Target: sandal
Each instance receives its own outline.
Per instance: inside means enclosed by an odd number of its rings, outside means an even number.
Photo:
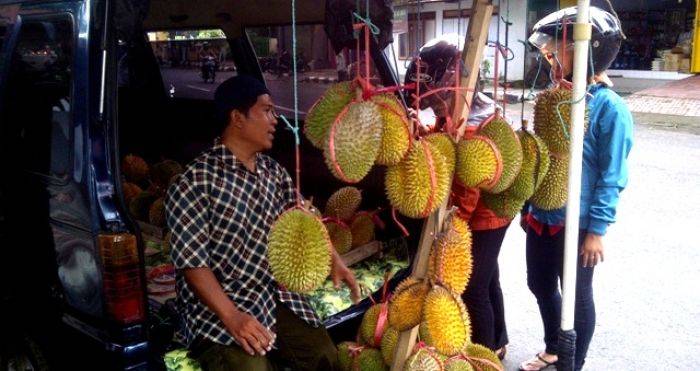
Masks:
[[[520,364],[519,369],[521,371],[537,371],[546,369],[551,366],[555,365],[556,361],[552,362],[548,362],[538,353],[532,358]]]

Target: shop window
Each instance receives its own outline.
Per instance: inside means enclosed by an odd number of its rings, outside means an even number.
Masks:
[[[173,30],[148,32],[148,37],[153,53],[159,65],[165,89],[172,96],[178,98],[203,99],[208,100],[212,99],[217,86],[222,82],[236,74],[236,67],[233,60],[229,44],[223,31],[219,29],[202,29],[198,30]]]
[[[413,13],[408,14],[408,25],[407,32],[399,34],[398,39],[399,45],[398,52],[399,50],[398,57],[401,59],[406,59],[411,58],[414,53],[424,44],[428,41],[436,37],[436,29],[435,12],[427,12],[421,14],[419,19],[418,15]]]
[[[71,145],[73,137],[72,102],[72,65],[74,45],[73,21],[69,15],[56,15],[49,18],[26,17],[23,21],[14,50],[11,55],[4,95],[2,118],[2,147],[8,149],[23,170],[32,173],[53,178],[66,179],[72,168]]]

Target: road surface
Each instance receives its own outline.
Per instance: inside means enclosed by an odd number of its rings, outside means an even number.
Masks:
[[[697,335],[700,331],[700,267],[699,231],[700,224],[700,136],[678,131],[662,130],[652,126],[637,124],[635,130],[635,142],[630,155],[630,180],[627,189],[622,193],[618,213],[618,222],[611,226],[604,240],[606,261],[597,267],[594,278],[594,292],[597,315],[595,334],[589,351],[585,370],[700,370],[700,341]],[[500,257],[501,273],[510,343],[505,364],[507,370],[517,370],[518,363],[543,349],[543,330],[535,299],[529,291],[526,282],[525,257],[525,235],[515,222],[508,231]]]

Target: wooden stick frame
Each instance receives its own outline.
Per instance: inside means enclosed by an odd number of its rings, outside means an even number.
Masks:
[[[473,7],[473,13],[470,18],[464,46],[462,53],[462,60],[467,69],[467,75],[460,73],[460,85],[468,89],[455,92],[455,100],[452,121],[458,123],[463,117],[466,122],[468,117],[476,83],[479,76],[479,71],[487,39],[489,26],[493,12],[492,0],[474,0]],[[447,199],[437,211],[433,213],[425,220],[415,259],[413,263],[412,278],[422,279],[426,278],[428,269],[430,251],[436,235],[442,231],[442,226],[447,213]],[[412,329],[402,332],[397,343],[391,371],[399,371],[403,370],[405,362],[410,355],[415,345],[418,334],[418,325]],[[466,124],[460,126],[457,138],[461,139],[466,128]]]

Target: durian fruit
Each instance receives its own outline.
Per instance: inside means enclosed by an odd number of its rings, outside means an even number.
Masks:
[[[350,229],[347,225],[343,224],[333,221],[325,221],[325,225],[332,243],[338,254],[344,254],[351,250],[352,246],[353,237],[352,233]]]
[[[353,361],[353,357],[350,349],[359,347],[358,343],[346,341],[341,343],[337,345],[338,353],[338,358],[339,364],[342,370],[348,371],[352,370]]]
[[[429,287],[426,282],[412,278],[407,278],[398,285],[394,291],[393,295],[389,302],[389,325],[395,328],[399,331],[406,331],[416,326],[420,323],[423,313],[423,306]]]
[[[387,169],[385,181],[385,189],[390,203],[403,215],[413,218],[423,218],[434,212],[447,197],[450,190],[452,175],[445,158],[435,145],[425,139],[414,142],[406,157],[398,164]]]
[[[481,199],[487,208],[494,212],[498,217],[512,219],[519,213],[525,204],[525,200],[510,196],[507,192],[504,192],[499,194],[495,194],[481,193]]]
[[[164,227],[166,223],[165,209],[164,202],[164,198],[160,197],[153,202],[149,209],[149,223],[156,226],[160,227]]]
[[[492,193],[500,193],[509,188],[520,171],[522,164],[523,157],[522,148],[518,137],[508,122],[502,118],[498,117],[483,125],[479,129],[478,133],[491,139],[497,147],[503,161],[503,170],[500,178],[493,187],[486,191]]]
[[[476,363],[481,370],[486,371],[499,371],[504,370],[503,366],[497,355],[491,350],[479,344],[470,343],[466,347],[465,352],[470,358],[472,362]],[[488,362],[480,361],[482,360],[488,360]],[[498,367],[494,367],[495,364]]]
[[[363,348],[360,352],[356,360],[353,360],[357,366],[355,369],[365,371],[381,371],[388,370],[388,367],[385,365],[381,351],[377,349],[371,348]]]
[[[382,131],[381,120],[381,114],[376,104],[367,101],[351,103],[340,113],[330,128],[328,137],[324,146],[324,156],[328,167],[335,177],[347,183],[356,183],[363,179],[373,166],[380,148]]]
[[[129,205],[132,200],[142,192],[142,189],[137,185],[133,183],[128,182],[124,181],[126,182],[122,182],[122,189],[124,200],[127,206],[128,205]]]
[[[428,345],[433,347],[440,353],[448,356],[452,356],[460,352],[465,347],[469,340],[471,335],[471,331],[469,319],[466,309],[459,295],[458,295],[441,286],[437,285],[428,293],[423,310],[423,319],[420,326],[420,331],[421,337]]]
[[[174,177],[182,173],[183,169],[181,165],[177,162],[173,160],[165,160],[152,166],[150,172],[151,176],[151,180],[156,183],[161,187],[165,189],[170,185],[171,181],[175,179]]]
[[[433,282],[438,282],[457,294],[463,293],[468,283],[472,270],[471,239],[471,232],[468,227],[467,222],[454,214],[448,220],[448,224],[444,233],[436,240],[431,249],[429,261],[429,275]]]
[[[269,233],[268,242],[268,257],[270,269],[276,281],[290,291],[304,293],[315,289],[322,285],[330,272],[332,244],[328,233],[321,220],[307,210],[294,208],[282,213],[274,223]]]
[[[324,215],[330,217],[345,221],[351,219],[356,212],[362,201],[362,196],[361,192],[358,188],[351,186],[346,186],[335,191],[329,198],[326,204]]]
[[[362,246],[374,240],[375,238],[375,225],[371,213],[367,212],[358,212],[352,220],[350,227],[352,234],[352,248]]]
[[[433,133],[426,136],[425,139],[435,145],[440,152],[445,158],[447,162],[448,168],[450,173],[454,173],[456,165],[456,148],[455,143],[450,136],[446,133]]]
[[[372,305],[365,313],[360,326],[360,335],[364,344],[368,344],[373,347],[378,348],[381,344],[381,339],[386,329],[387,323],[384,321],[384,328],[377,329],[378,321],[382,311],[382,307],[387,305],[383,303]]]
[[[122,162],[121,167],[122,172],[128,181],[135,183],[139,183],[147,179],[149,174],[149,167],[145,160],[138,156],[131,154],[125,156]]]
[[[569,151],[571,124],[571,104],[562,102],[572,102],[572,92],[569,88],[559,87],[552,89],[546,90],[538,94],[535,105],[534,114],[534,130],[542,139],[547,145],[550,152],[554,154],[563,155],[568,155]],[[586,107],[584,122],[584,131],[587,130],[588,122],[588,110]],[[557,110],[561,115],[561,121],[557,112]]]
[[[443,371],[443,365],[438,354],[426,348],[418,348],[406,361],[404,364],[404,371]]]
[[[550,164],[549,169],[542,183],[530,200],[533,206],[543,210],[553,210],[561,208],[565,206],[568,196],[568,172],[569,160],[568,156],[550,156]]]
[[[132,216],[136,219],[144,222],[149,220],[149,213],[151,204],[156,200],[156,196],[148,192],[144,191],[140,193],[140,194],[133,198],[129,204],[129,210]]]
[[[549,168],[549,152],[544,141],[535,134],[524,129],[520,129],[517,133],[521,143],[523,154],[523,162],[522,167],[518,175],[509,189],[504,192],[512,198],[526,200],[530,198],[543,181]]]
[[[447,358],[444,362],[444,371],[474,371],[474,369],[470,363],[465,359],[459,356],[453,357]]]
[[[488,189],[494,186],[500,179],[502,173],[503,165],[502,159],[499,151],[494,142],[483,136],[476,135],[467,139],[460,141],[457,147],[457,161],[455,175],[460,183],[466,187],[470,188],[479,187],[482,189]]]
[[[304,132],[309,141],[317,148],[322,149],[330,127],[335,119],[345,106],[349,104],[356,94],[352,82],[340,82],[331,86],[316,102],[308,112],[305,118]]]
[[[372,97],[372,101],[378,105],[382,118],[383,128],[381,146],[375,162],[380,165],[394,165],[399,163],[405,156],[409,149],[411,142],[411,137],[409,127],[409,121],[405,109],[400,101],[392,94],[380,94]]]
[[[384,333],[382,339],[380,348],[384,359],[385,364],[391,366],[394,358],[396,346],[400,335],[399,331],[392,327],[389,327]]]

